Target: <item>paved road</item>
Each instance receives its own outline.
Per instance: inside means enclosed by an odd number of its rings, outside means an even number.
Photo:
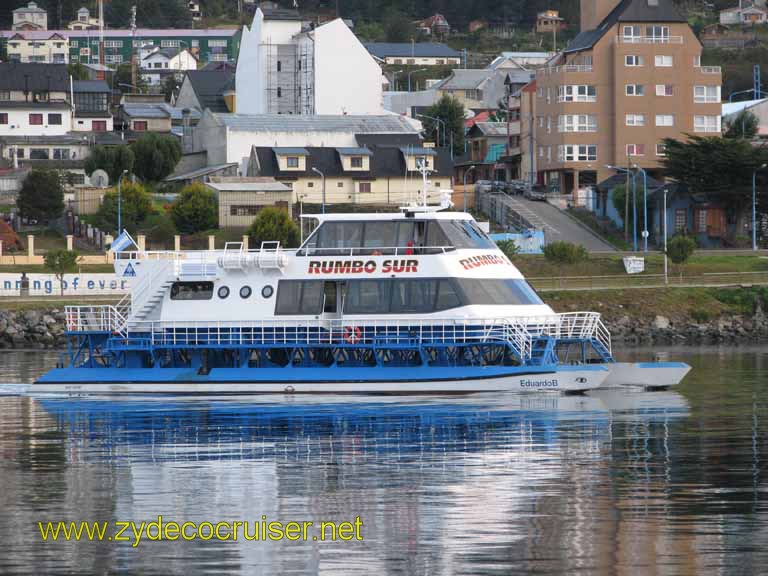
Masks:
[[[581,225],[558,208],[546,202],[532,201],[519,196],[506,196],[505,203],[536,227],[545,231],[545,235],[548,242],[557,241],[565,241],[584,245],[590,252],[605,251],[615,251],[614,247],[609,244],[585,227]]]

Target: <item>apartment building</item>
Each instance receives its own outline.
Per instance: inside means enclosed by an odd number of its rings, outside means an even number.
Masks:
[[[721,133],[721,69],[701,65],[701,44],[671,0],[594,0],[581,3],[581,32],[549,66],[537,70],[535,111],[525,110],[524,115],[534,115],[534,122],[523,122],[525,136],[534,139],[538,181],[568,194],[595,184],[616,173],[610,166],[638,165],[654,176],[661,176],[661,161],[664,155],[662,140],[667,137],[684,139],[686,134],[716,135]]]
[[[69,43],[66,35],[49,31],[27,31],[14,33],[7,41],[6,48],[9,61],[13,61],[25,63],[46,63],[65,64],[69,63]]]
[[[41,8],[34,2],[29,2],[27,6],[18,8],[12,11],[13,22],[12,27],[13,31],[28,30],[47,30],[47,12]]]

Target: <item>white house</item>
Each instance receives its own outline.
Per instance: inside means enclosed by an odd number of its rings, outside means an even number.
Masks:
[[[41,31],[25,31],[16,33],[7,40],[7,52],[9,60],[25,63],[48,63],[65,64],[69,63],[69,42],[67,37],[57,32]]]
[[[70,30],[97,30],[100,26],[100,21],[98,17],[91,17],[90,12],[87,7],[83,7],[78,10],[76,19],[70,22],[67,27]]]
[[[39,7],[35,2],[29,2],[27,6],[18,8],[12,11],[13,17],[12,30],[47,30],[47,12]]]
[[[720,23],[726,25],[745,25],[764,24],[768,19],[768,11],[758,5],[740,5],[720,11]]]
[[[188,49],[168,48],[155,48],[142,57],[141,62],[141,74],[145,81],[150,85],[155,85],[160,84],[167,75],[174,74],[181,76],[186,70],[197,70],[198,59]]]
[[[381,68],[342,19],[336,19],[312,29],[303,27],[301,16],[294,10],[258,7],[251,26],[243,28],[236,77],[236,111],[247,114],[275,114],[374,115],[383,113]]]
[[[272,114],[264,115],[217,113],[206,110],[193,132],[193,142],[191,147],[193,151],[207,151],[207,162],[209,166],[230,163],[242,164],[247,161],[253,147],[359,147],[357,136],[374,134],[392,137],[418,137],[422,123],[397,115],[369,116],[343,115],[321,115],[305,116]]]

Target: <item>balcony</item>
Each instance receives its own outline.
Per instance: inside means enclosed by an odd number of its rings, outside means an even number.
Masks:
[[[618,36],[618,43],[625,44],[683,44],[683,36]]]
[[[593,71],[593,66],[584,64],[585,65],[568,64],[570,65],[565,65],[541,68],[537,70],[537,75],[548,76],[562,72],[569,73],[589,73]]]
[[[698,67],[699,71],[703,74],[718,75],[722,75],[722,70],[720,66],[702,66]]]

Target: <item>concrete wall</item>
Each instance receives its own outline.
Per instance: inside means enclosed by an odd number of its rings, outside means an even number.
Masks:
[[[54,109],[50,109],[39,106],[27,108],[7,108],[3,109],[0,105],[0,112],[7,113],[8,117],[8,124],[0,124],[0,136],[30,136],[53,135],[64,135],[72,129],[72,122],[71,109],[62,107]],[[30,114],[42,114],[43,118],[43,125],[30,125],[29,120]],[[61,125],[48,125],[48,119],[50,114],[61,114],[62,120]]]
[[[72,131],[86,131],[88,132],[93,131],[93,121],[102,121],[106,122],[106,131],[109,132],[113,131],[114,127],[113,122],[113,117],[110,115],[109,117],[101,118],[75,118],[73,121]]]

